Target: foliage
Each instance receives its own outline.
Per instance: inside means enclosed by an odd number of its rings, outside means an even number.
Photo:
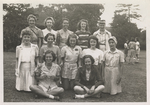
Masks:
[[[116,10],[114,13],[113,22],[111,23],[112,29],[112,35],[116,36],[119,44],[116,46],[119,48],[123,48],[124,42],[125,44],[126,39],[130,40],[131,37],[135,37],[133,38],[138,37],[140,39],[140,43],[142,43],[141,49],[145,49],[146,47],[146,41],[145,43],[146,37],[145,38],[143,34],[145,33],[141,33],[141,30],[136,27],[138,26],[134,23],[132,23],[126,15],[126,14],[123,13],[122,15],[121,12],[128,11],[125,8],[126,6],[130,6],[130,7],[133,5],[126,5],[122,4],[118,6],[123,7],[124,7],[124,8],[120,8],[120,10]],[[137,18],[141,15],[136,15],[137,17]],[[130,15],[132,15],[131,13]],[[141,38],[142,36],[142,40]]]
[[[33,8],[29,8],[30,5],[28,4],[3,4],[3,10],[7,13],[4,17],[3,15],[3,27],[4,31],[3,29],[4,41],[4,51],[10,50],[14,51],[15,47],[19,44],[20,44],[20,41],[19,37],[21,30],[27,26],[27,22],[26,20],[27,16],[31,13],[33,13]]]

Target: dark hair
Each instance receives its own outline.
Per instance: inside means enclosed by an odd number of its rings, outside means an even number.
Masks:
[[[47,39],[49,36],[53,36],[54,41],[55,39],[55,35],[51,33],[50,33],[46,34],[46,36],[44,38],[45,41],[47,41]]]
[[[46,54],[51,54],[53,58],[52,62],[56,60],[56,56],[54,52],[52,50],[48,50],[44,53],[43,58],[44,62],[45,60]]]
[[[76,46],[77,44],[77,35],[73,33],[71,34],[70,34],[67,40],[66,45],[70,46],[70,41],[69,43],[70,38],[75,38],[76,40]]]
[[[93,57],[90,55],[84,55],[82,59],[83,65],[85,65],[85,60],[86,58],[90,58],[92,63],[92,65],[93,65],[95,61]]]
[[[92,39],[96,40],[97,44],[96,43],[96,48],[99,48],[98,39],[96,36],[91,35],[90,37],[89,35],[88,44],[88,48],[92,47],[90,45],[90,40]]]
[[[89,25],[87,20],[83,19],[82,19],[78,22],[77,27],[78,28],[76,29],[81,30],[81,22],[85,22],[86,24],[86,31],[89,31]]]
[[[22,37],[25,35],[29,35],[30,37],[32,33],[30,33],[32,32],[26,29],[25,28],[22,32]]]
[[[67,18],[63,18],[62,20],[62,24],[64,20],[67,20],[69,23],[69,19]]]

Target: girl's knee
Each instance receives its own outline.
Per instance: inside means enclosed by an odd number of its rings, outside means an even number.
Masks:
[[[63,93],[64,91],[64,89],[62,88],[60,88],[59,93]]]

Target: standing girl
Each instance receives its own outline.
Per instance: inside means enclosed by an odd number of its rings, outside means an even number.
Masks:
[[[82,51],[81,47],[76,45],[77,43],[77,36],[74,34],[70,34],[72,35],[69,35],[66,45],[67,43],[67,46],[64,46],[61,50],[61,57],[63,62],[62,65],[62,80],[63,88],[66,90],[70,88],[71,89],[73,89],[74,85],[74,82],[78,67],[81,66],[81,61],[80,63],[81,55],[81,51]]]
[[[56,38],[56,45],[58,45],[60,49],[64,46],[66,45],[67,40],[69,36],[69,35],[73,33],[72,31],[68,30],[69,24],[69,19],[65,18],[64,18],[62,22],[62,29],[60,30],[58,30]]]
[[[107,41],[109,42],[110,50],[109,50],[104,53],[104,60],[103,58],[104,64],[104,76],[103,74],[104,78],[105,82],[104,81],[105,88],[103,92],[106,93],[110,93],[112,95],[116,95],[114,94],[120,93],[122,92],[121,83],[121,81],[123,69],[124,56],[123,52],[122,52],[116,48],[117,41],[115,37],[113,36]]]
[[[31,35],[30,31],[26,30],[24,32],[23,30],[22,37],[22,44],[16,47],[16,74],[15,72],[16,78],[16,89],[19,91],[23,90],[24,91],[32,91],[29,88],[29,86],[35,84],[34,74],[34,70],[36,65],[38,62],[38,49],[37,45],[33,44],[31,44]]]
[[[102,71],[102,66],[103,56],[103,52],[99,49],[98,48],[99,44],[98,46],[98,41],[97,37],[92,35],[92,36],[89,37],[88,44],[88,49],[84,49],[82,53],[82,57],[85,55],[91,55],[94,59],[95,63],[94,61],[94,65],[96,65],[99,71],[101,77]]]
[[[49,33],[44,37],[46,38],[44,38],[47,43],[47,45],[41,47],[40,52],[40,63],[43,63],[43,54],[48,50],[50,50],[54,52],[56,56],[56,58],[54,62],[59,65],[61,60],[61,53],[59,47],[56,45],[54,45],[55,37],[55,35],[50,33]]]
[[[77,25],[77,29],[78,29],[76,32],[76,33],[78,37],[78,45],[83,49],[89,48],[88,47],[88,39],[90,35],[89,27],[88,22],[87,20],[83,19],[81,19]]]
[[[38,45],[38,46],[40,49],[43,43],[43,36],[44,38],[42,30],[37,27],[36,28],[36,24],[35,26],[37,20],[36,16],[35,16],[32,14],[30,14],[27,18],[27,19],[29,26],[22,30],[21,33],[20,38],[24,37],[22,36],[23,32],[23,31],[27,30],[31,31],[31,43]]]

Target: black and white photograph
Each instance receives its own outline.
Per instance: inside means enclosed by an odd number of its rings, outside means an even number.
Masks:
[[[103,104],[112,102],[116,102],[120,104],[126,104],[131,102],[142,103],[142,105],[147,105],[149,101],[148,97],[148,49],[148,39],[150,40],[147,36],[148,22],[148,6],[149,0],[127,0],[127,2],[120,0],[108,0],[103,2],[96,0],[92,1],[88,0],[83,2],[74,0],[69,2],[65,1],[65,0],[57,2],[57,0],[47,1],[23,1],[17,2],[13,1],[5,2],[3,0],[2,4],[2,44],[2,59],[3,64],[2,73],[2,98],[2,103],[22,102],[42,103],[52,104],[56,103],[60,104],[65,102],[74,103],[79,102],[85,104],[88,102],[88,104]]]

